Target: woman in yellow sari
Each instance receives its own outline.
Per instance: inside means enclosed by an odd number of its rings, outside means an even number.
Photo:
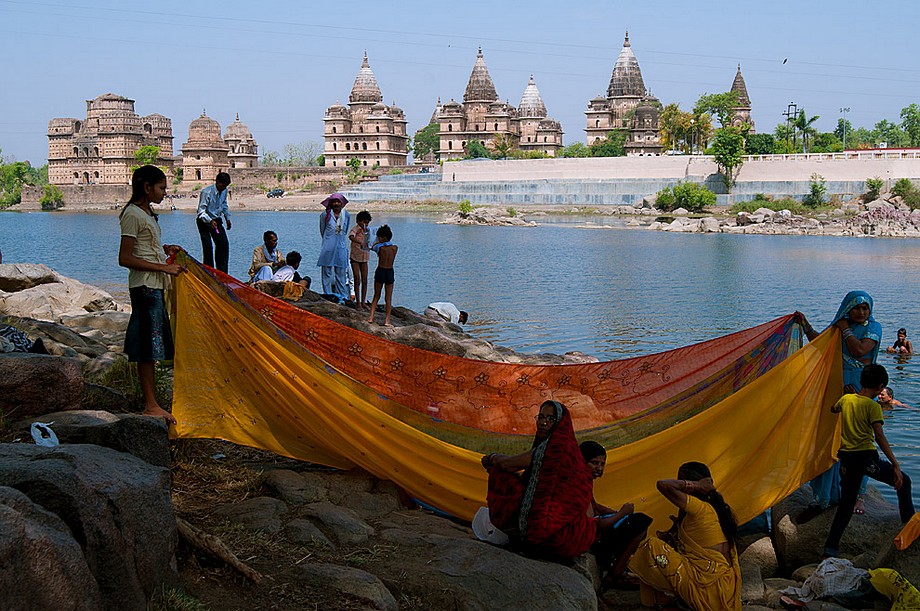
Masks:
[[[737,525],[733,512],[716,490],[708,466],[697,462],[689,462],[681,466],[678,472],[678,479],[657,481],[657,489],[680,510],[671,530],[645,539],[629,562],[629,567],[640,579],[643,605],[662,609],[673,609],[673,597],[677,597],[696,611],[741,611],[741,579],[736,547]]]

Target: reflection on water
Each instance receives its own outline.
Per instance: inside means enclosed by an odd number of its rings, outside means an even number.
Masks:
[[[377,213],[371,227],[389,223],[400,248],[396,264],[395,302],[419,311],[432,301],[452,301],[472,314],[468,329],[477,336],[521,351],[561,353],[575,349],[606,360],[663,351],[747,328],[798,309],[818,328],[826,326],[847,290],[862,289],[872,293],[887,346],[895,339],[894,330],[903,325],[910,335],[920,332],[920,314],[915,306],[920,289],[920,244],[917,240],[789,236],[747,236],[712,234],[676,234],[624,228],[622,219],[555,216],[538,217],[538,228],[464,227],[434,224],[438,216]],[[117,266],[118,224],[116,213],[0,213],[0,244],[6,261],[44,262],[62,273],[124,295],[126,271]],[[278,232],[282,250],[300,250],[304,260],[301,271],[318,279],[314,263],[319,251],[318,212],[235,212],[231,243],[230,272],[244,278],[253,252],[267,228]],[[920,411],[896,408],[886,424],[890,441],[908,473],[920,479]],[[920,404],[917,362],[882,354],[898,399],[912,405]],[[197,258],[201,252],[193,213],[165,211],[160,217],[165,242],[182,244]]]

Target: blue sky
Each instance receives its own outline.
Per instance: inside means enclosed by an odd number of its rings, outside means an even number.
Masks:
[[[187,125],[204,110],[224,127],[239,113],[263,149],[280,150],[285,143],[322,140],[322,112],[335,101],[346,102],[365,48],[387,104],[395,102],[406,111],[410,134],[426,124],[438,99],[461,99],[480,44],[499,96],[517,105],[532,73],[551,115],[563,124],[565,144],[583,140],[587,100],[605,91],[627,28],[647,86],[664,103],[677,102],[686,110],[701,94],[728,90],[739,62],[746,80],[758,131],[772,131],[790,101],[819,118],[820,130],[832,130],[844,106],[853,125],[870,127],[882,119],[898,121],[901,108],[920,101],[920,71],[914,46],[919,9],[910,1],[834,2],[607,2],[416,2],[209,1],[134,3],[98,0],[0,0],[0,148],[5,156],[42,164],[47,156],[46,122],[55,117],[85,117],[85,100],[110,91],[134,99],[139,114],[159,113],[172,118],[176,152],[187,137]]]

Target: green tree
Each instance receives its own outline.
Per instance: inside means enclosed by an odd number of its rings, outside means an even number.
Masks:
[[[487,158],[490,156],[487,148],[478,140],[469,140],[466,145],[466,154],[465,159]]]
[[[58,186],[49,184],[44,185],[43,194],[40,198],[39,201],[42,210],[53,210],[62,206],[64,202],[63,192]]]
[[[812,173],[810,183],[810,192],[803,197],[803,204],[808,207],[813,209],[825,204],[826,202],[827,189],[824,177],[816,173]]]
[[[297,143],[289,143],[284,145],[282,149],[282,155],[280,165],[294,167],[317,166],[317,158],[321,153],[323,149],[322,145],[316,142],[310,141],[304,141]]]
[[[907,145],[909,141],[909,136],[899,125],[884,119],[877,123],[872,131],[873,138],[876,144],[886,143],[887,147],[892,148],[902,147]]]
[[[754,155],[766,155],[773,154],[775,150],[775,144],[774,135],[763,133],[761,134],[749,134],[745,140],[745,150],[747,154]]]
[[[362,163],[359,158],[353,157],[346,162],[347,170],[346,168],[345,174],[346,182],[351,183],[355,183],[359,181],[362,175],[361,167]]]
[[[850,148],[853,148],[854,141],[852,137],[854,129],[850,121],[840,118],[837,120],[837,125],[833,133],[842,143],[846,139],[847,143],[851,145]]]
[[[13,160],[3,161],[0,155],[0,209],[20,203],[23,185],[34,185],[39,184],[41,170],[34,170],[28,162],[20,162]]]
[[[711,150],[717,164],[718,169],[726,188],[730,192],[734,184],[738,171],[743,164],[744,144],[744,137],[740,129],[729,127],[727,128],[719,128],[716,132],[712,142]]]
[[[879,177],[872,178],[869,178],[865,181],[867,190],[865,197],[866,201],[871,201],[877,199],[881,190],[884,185],[884,181]]]
[[[584,144],[579,141],[562,148],[558,156],[568,158],[582,158],[590,156],[590,149]]]
[[[440,127],[438,123],[432,123],[416,132],[414,138],[414,147],[413,152],[416,160],[424,158],[429,152],[434,153],[436,159],[440,159],[439,154],[440,145],[439,132]]]
[[[134,159],[138,167],[146,165],[155,165],[159,158],[160,151],[160,147],[150,145],[152,146],[141,146],[134,154]]]
[[[834,132],[819,132],[813,135],[812,143],[810,148],[810,152],[820,153],[839,152],[843,152],[843,146],[842,141],[838,138]]]
[[[515,143],[513,138],[507,134],[496,134],[493,138],[492,142],[493,150],[492,158],[499,159],[510,157],[515,149]]]
[[[609,132],[604,140],[598,140],[591,144],[589,148],[591,157],[610,157],[625,156],[625,143],[627,135],[625,131],[616,130]]]
[[[901,110],[900,116],[902,120],[901,124],[901,128],[906,135],[907,145],[912,147],[916,147],[920,146],[920,105],[913,103]]]
[[[660,115],[660,124],[661,142],[666,150],[683,150],[689,153],[695,130],[700,118],[688,112],[681,111],[677,103],[673,103],[665,106]]]
[[[804,109],[802,109],[799,113],[794,122],[794,126],[798,133],[802,134],[803,144],[803,153],[808,153],[808,137],[818,132],[812,125],[821,117],[817,115],[808,118]]]
[[[263,149],[261,163],[262,167],[273,167],[281,165],[281,159],[279,154],[277,151],[267,150]]]
[[[704,114],[717,117],[720,127],[725,127],[729,126],[734,113],[734,109],[738,106],[738,93],[731,91],[727,92],[714,94],[703,94],[698,100],[694,108],[693,114],[698,117]]]

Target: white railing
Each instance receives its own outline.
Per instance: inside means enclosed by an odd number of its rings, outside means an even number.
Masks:
[[[765,162],[788,161],[823,161],[846,160],[886,160],[909,159],[920,159],[920,150],[869,150],[867,151],[851,151],[828,153],[788,154],[764,155],[750,155],[744,156],[745,162],[761,161]]]

